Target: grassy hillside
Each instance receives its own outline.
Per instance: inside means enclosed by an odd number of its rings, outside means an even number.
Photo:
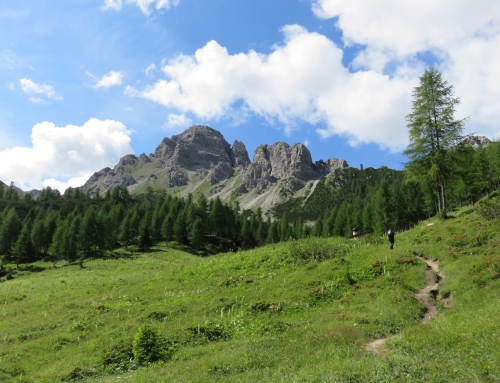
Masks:
[[[61,262],[55,270],[51,264],[37,263],[0,284],[0,382],[46,382],[69,381],[102,382],[262,382],[500,382],[500,252],[499,221],[484,221],[472,211],[462,210],[446,221],[433,220],[422,222],[413,230],[397,235],[395,249],[391,252],[385,238],[369,237],[353,241],[342,239],[310,239],[267,246],[254,250],[202,258],[158,246],[153,253],[135,255],[116,253],[116,259],[87,261],[84,269]],[[424,284],[425,265],[415,254],[436,258],[445,277],[441,282],[437,304],[440,317],[424,325],[419,323],[425,308],[413,296]],[[139,366],[132,346],[141,328],[155,339],[160,361]],[[364,350],[371,340],[389,337],[378,355]]]

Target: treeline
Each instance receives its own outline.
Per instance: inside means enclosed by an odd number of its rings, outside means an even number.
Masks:
[[[102,256],[111,250],[133,246],[145,252],[155,243],[165,241],[173,246],[181,246],[198,254],[207,254],[253,247],[265,243],[271,222],[262,220],[261,210],[240,212],[237,203],[223,204],[219,198],[209,201],[202,195],[194,199],[191,195],[185,199],[166,194],[165,190],[155,191],[149,186],[144,193],[137,196],[130,196],[126,188],[117,186],[103,196],[97,195],[92,198],[78,190],[68,189],[63,196],[56,190],[46,187],[35,201],[26,193],[22,199],[11,186],[0,191],[0,205],[2,209],[0,216],[0,252],[4,261],[17,263],[32,262],[41,259],[76,261],[76,260]]]
[[[0,187],[0,254],[5,262],[22,263],[45,259],[74,261],[103,255],[115,249],[132,247],[145,252],[154,244],[163,241],[201,255],[251,248],[265,244],[312,236],[350,236],[354,227],[358,233],[367,232],[383,233],[390,227],[396,230],[406,229],[437,212],[435,191],[425,183],[406,182],[404,172],[383,167],[379,169],[368,168],[363,170],[351,168],[336,171],[333,177],[323,177],[308,200],[292,199],[276,208],[274,212],[278,219],[263,219],[261,210],[241,212],[237,202],[225,204],[218,198],[209,201],[202,195],[196,198],[191,195],[184,199],[167,194],[164,190],[154,191],[150,186],[142,194],[131,196],[126,188],[118,186],[104,195],[91,197],[77,189],[69,189],[62,195],[56,190],[46,187],[34,201],[27,192],[21,197],[13,186]],[[457,176],[449,182],[447,200],[450,207],[472,204],[482,196],[496,190],[500,183],[500,143],[495,142],[485,148],[474,149],[466,145],[458,150],[456,156]]]

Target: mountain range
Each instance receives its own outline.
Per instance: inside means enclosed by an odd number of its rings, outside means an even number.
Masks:
[[[131,154],[124,156],[113,169],[107,167],[93,174],[80,190],[92,194],[105,192],[118,185],[127,187],[131,193],[141,193],[148,185],[156,189],[165,189],[170,192],[183,196],[202,193],[210,197],[220,197],[224,202],[237,198],[242,208],[247,209],[261,207],[264,212],[293,196],[312,192],[318,180],[325,176],[348,166],[346,160],[335,158],[313,162],[310,152],[304,144],[299,143],[292,146],[284,142],[278,142],[271,145],[264,144],[257,147],[251,162],[244,143],[236,140],[231,146],[220,132],[207,126],[194,125],[182,133],[162,140],[153,153],[136,156]]]

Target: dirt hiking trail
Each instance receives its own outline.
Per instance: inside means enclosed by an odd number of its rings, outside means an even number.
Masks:
[[[437,318],[438,314],[437,308],[435,304],[435,300],[438,299],[439,283],[444,277],[443,273],[439,270],[438,263],[439,261],[426,258],[422,256],[417,256],[415,257],[427,263],[427,269],[425,273],[425,286],[415,294],[415,298],[421,302],[425,306],[426,310],[425,314],[421,321],[421,325],[427,323]],[[364,347],[367,351],[382,355],[381,348],[388,338],[382,338],[369,343]]]

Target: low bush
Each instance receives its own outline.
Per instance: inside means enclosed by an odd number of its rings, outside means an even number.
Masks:
[[[488,220],[492,220],[500,218],[500,197],[497,197],[480,201],[477,205],[476,209],[477,213],[483,217],[483,218]]]
[[[132,352],[135,362],[140,365],[144,365],[159,361],[165,361],[169,359],[174,350],[174,346],[170,344],[161,334],[159,330],[148,324],[142,326],[135,335],[132,345]]]

